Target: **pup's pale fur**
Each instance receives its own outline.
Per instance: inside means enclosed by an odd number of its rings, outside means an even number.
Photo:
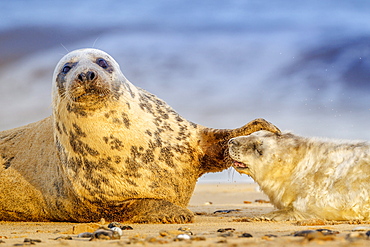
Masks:
[[[228,167],[224,154],[227,147],[227,141],[232,137],[249,134],[260,129],[279,131],[275,126],[261,119],[254,120],[241,128],[229,130],[210,129],[190,122],[180,116],[162,100],[130,83],[124,76],[115,60],[105,52],[94,49],[82,49],[70,53],[63,57],[55,69],[53,81],[53,115],[41,121],[22,127],[6,131],[0,133],[0,220],[15,221],[97,221],[103,217],[107,220],[147,223],[181,223],[193,221],[193,213],[186,208],[197,180],[203,173],[220,171]]]
[[[297,220],[315,218],[330,220],[370,220],[370,144],[366,142],[324,140],[315,138],[306,138],[294,135],[290,133],[276,134],[266,131],[259,131],[247,136],[235,137],[229,141],[229,151],[231,158],[235,160],[234,166],[237,171],[251,176],[268,196],[272,204],[279,210],[263,216],[265,219],[282,220]]]

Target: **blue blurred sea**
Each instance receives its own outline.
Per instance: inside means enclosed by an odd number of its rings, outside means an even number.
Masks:
[[[215,128],[236,128],[255,118],[265,118],[283,130],[290,130],[299,135],[370,140],[370,14],[370,1],[363,0],[349,1],[313,0],[309,1],[261,0],[217,0],[189,1],[171,0],[143,1],[83,0],[77,1],[16,0],[12,1],[0,1],[0,131],[43,119],[51,113],[50,101],[51,79],[54,67],[60,58],[70,50],[86,47],[94,47],[107,51],[119,62],[123,72],[132,83],[157,95],[171,105],[176,111],[193,122]],[[199,182],[244,182],[252,180],[235,172],[231,169],[221,173],[207,174]]]

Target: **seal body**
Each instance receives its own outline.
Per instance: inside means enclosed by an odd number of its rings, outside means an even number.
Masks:
[[[277,220],[297,220],[315,218],[330,220],[370,220],[370,144],[366,142],[347,141],[300,137],[289,133],[277,134],[266,131],[259,131],[247,136],[235,137],[229,141],[229,154],[235,161],[234,166],[237,171],[251,176],[260,186],[264,193],[269,196],[272,204],[279,210],[266,215],[262,218]]]
[[[193,214],[186,208],[197,180],[203,173],[221,171],[229,166],[225,153],[228,139],[240,135],[248,134],[261,129],[280,132],[275,126],[262,119],[257,119],[240,128],[231,130],[222,130],[207,128],[190,122],[180,116],[163,101],[142,89],[136,87],[125,78],[115,60],[105,52],[94,49],[84,49],[74,51],[64,56],[55,68],[53,80],[53,115],[43,120],[17,129],[0,132],[0,165],[1,194],[7,195],[0,198],[0,220],[23,220],[42,221],[46,220],[69,221],[96,221],[103,217],[108,220],[147,223],[177,223],[192,222]]]

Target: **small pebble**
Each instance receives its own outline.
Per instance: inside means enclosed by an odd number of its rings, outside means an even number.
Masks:
[[[0,243],[5,243],[5,241],[4,240],[0,240]]]
[[[214,203],[212,202],[205,202],[204,205],[212,205]]]
[[[179,230],[177,231],[181,231],[185,233],[186,234],[193,235],[193,233],[192,233],[190,228],[188,227],[181,227],[177,229]]]
[[[118,232],[110,230],[100,229],[93,233],[93,237],[89,240],[94,240],[98,239],[105,240],[120,239],[120,236]]]
[[[362,226],[358,226],[360,227],[357,227],[351,230],[354,232],[357,231],[369,231],[370,229],[370,227]]]
[[[121,228],[117,227],[113,227],[111,228],[110,229],[110,230],[115,231],[120,235],[118,236],[122,236],[123,234],[123,232]]]
[[[130,226],[126,226],[118,222],[113,222],[109,224],[108,227],[109,228],[118,227],[122,230],[132,230],[134,229]]]
[[[39,243],[43,242],[39,239],[35,239],[25,238],[24,241],[24,243],[30,243],[31,244]]]
[[[217,232],[225,232],[230,231],[228,232],[233,232],[236,230],[233,228],[220,228],[222,229],[218,229]]]
[[[316,231],[320,232],[325,235],[335,235],[339,234],[339,231],[335,231],[328,229],[316,229]]]
[[[247,233],[243,233],[240,237],[239,235],[239,238],[252,238],[253,236],[251,234]]]
[[[350,241],[353,241],[361,239],[367,239],[367,234],[360,232],[352,232],[346,235],[346,239]]]
[[[177,229],[180,231],[188,231],[192,230],[188,227],[181,227]]]
[[[278,237],[277,235],[269,234],[262,236],[261,239],[266,240],[271,240]]]
[[[163,237],[172,236],[176,236],[181,234],[185,234],[184,233],[183,231],[175,230],[163,230],[159,232],[159,235]]]
[[[79,238],[90,238],[94,235],[92,233],[88,232],[83,232],[85,233],[81,233],[76,236]]]
[[[228,237],[232,237],[233,236],[233,232],[225,232],[219,235],[221,237],[226,237],[224,238]]]
[[[74,239],[70,236],[61,236],[54,239],[55,240],[70,240]]]
[[[220,210],[214,211],[214,215],[216,213],[227,213],[241,211],[237,209],[232,209],[230,210]]]
[[[119,228],[123,229],[121,230],[132,230],[134,229],[130,226],[124,226]]]
[[[335,235],[340,232],[333,231],[326,229],[319,229],[317,230],[307,230],[295,232],[293,235],[295,237],[303,237],[307,240],[309,241],[316,240],[329,241],[337,239]]]
[[[255,202],[260,203],[270,203],[270,201],[265,200],[261,199],[257,199],[256,201],[255,199]]]
[[[181,241],[186,240],[190,240],[191,238],[189,235],[185,234],[180,234],[176,236],[175,240],[180,240]]]
[[[367,231],[366,234],[366,235],[369,239],[370,235],[370,231]]]
[[[304,230],[302,231],[298,231],[293,234],[294,237],[298,237],[301,236],[305,237],[307,234],[312,233],[317,231],[311,230]]]
[[[106,222],[104,218],[101,218],[99,223],[102,225],[105,225]]]

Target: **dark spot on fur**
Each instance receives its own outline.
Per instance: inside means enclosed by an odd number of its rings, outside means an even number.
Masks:
[[[73,123],[73,127],[76,135],[82,137],[86,137],[86,133],[82,131],[82,130],[77,124]]]
[[[58,179],[54,181],[53,185],[57,193],[58,198],[59,197],[64,196],[64,183],[62,179]]]
[[[117,111],[115,110],[110,110],[110,111],[105,113],[104,116],[107,118],[111,117],[112,115],[116,114]]]
[[[190,131],[188,131],[188,127],[185,125],[183,125],[179,124],[179,129],[180,129],[178,133],[178,136],[175,138],[180,141],[185,140],[187,140],[190,136]]]
[[[171,125],[169,124],[170,123],[164,122],[162,126],[162,128],[166,130],[167,131],[174,131],[171,127]]]
[[[16,157],[12,157],[8,158],[4,156],[1,157],[5,160],[5,161],[3,165],[4,167],[4,169],[8,169],[11,165],[11,161]]]
[[[66,128],[64,124],[62,122],[62,125],[63,133],[67,134],[68,133]]]
[[[160,153],[160,155],[159,160],[163,161],[167,164],[166,165],[172,168],[176,167],[175,166],[173,160],[174,154],[172,152],[172,148],[169,146],[161,148]]]
[[[59,155],[63,155],[61,156],[65,157],[65,152],[64,148],[61,144],[58,138],[56,136],[55,144]]]
[[[85,156],[88,154],[92,156],[96,156],[100,153],[92,148],[87,144],[78,139],[78,136],[77,136],[71,132],[70,131],[69,137],[70,135],[70,144],[74,152],[83,156]]]
[[[177,120],[175,121],[181,122],[185,121],[178,115],[178,117],[177,115],[175,119]]]
[[[118,164],[121,163],[121,159],[122,161],[121,157],[117,156],[114,156],[114,163]]]
[[[153,105],[151,103],[149,99],[149,96],[146,94],[140,94],[139,102],[140,100],[139,107],[144,111],[146,111],[154,115]]]
[[[107,137],[103,137],[104,142],[107,144],[108,144],[109,138]]]
[[[140,194],[137,192],[138,191],[132,190],[127,189],[126,191],[126,195],[127,194],[133,197],[137,196]],[[121,217],[121,214],[120,215]]]
[[[83,108],[76,106],[72,106],[72,105],[68,103],[66,107],[67,111],[69,112],[76,113],[74,114],[78,115],[82,117],[86,117],[87,115],[87,114],[84,110]]]
[[[153,181],[149,186],[150,188],[155,189],[160,187],[160,185],[158,181]]]
[[[142,166],[138,162],[131,158],[127,158],[125,161],[127,170],[124,171],[122,175],[132,177],[140,178],[142,176],[140,175],[142,174],[138,173],[138,169]],[[123,178],[125,178],[124,176]]]
[[[190,122],[191,126],[196,129],[198,126],[198,125],[192,122]]]
[[[131,146],[131,157],[133,157],[135,159],[141,156],[140,155],[140,154],[138,150],[137,146]]]
[[[127,168],[128,168],[134,172],[135,172],[141,167],[141,163],[148,164],[152,162],[154,162],[155,158],[153,151],[153,149],[149,149],[151,148],[145,150],[143,147],[139,147],[133,146],[131,148],[131,158],[130,158],[125,161],[128,165]]]
[[[134,186],[137,187],[139,186],[134,182],[134,181],[130,179],[126,179],[126,180],[129,184]]]
[[[123,142],[117,138],[112,135],[108,136],[110,137],[103,137],[104,142],[109,145],[112,150],[116,150],[115,149],[119,151],[124,147]]]
[[[129,92],[131,97],[134,98],[135,98],[135,95],[133,91],[132,90],[130,85],[126,83],[123,83],[123,85],[128,92]]]
[[[61,136],[63,133],[60,127],[58,121],[56,124],[56,128],[57,130],[60,134]]]
[[[153,152],[153,150],[149,149],[147,149],[142,157],[142,162],[146,164],[153,162],[154,162],[155,158]]]
[[[118,124],[122,124],[122,122],[117,118],[113,118],[113,123]]]
[[[131,123],[130,124],[130,119],[127,113],[122,113],[122,117],[123,123],[124,123],[126,128],[129,128]]]
[[[69,169],[70,167],[74,173],[77,173],[80,168],[83,167],[83,164],[81,159],[79,158],[75,158],[73,157],[71,158],[67,161]]]

